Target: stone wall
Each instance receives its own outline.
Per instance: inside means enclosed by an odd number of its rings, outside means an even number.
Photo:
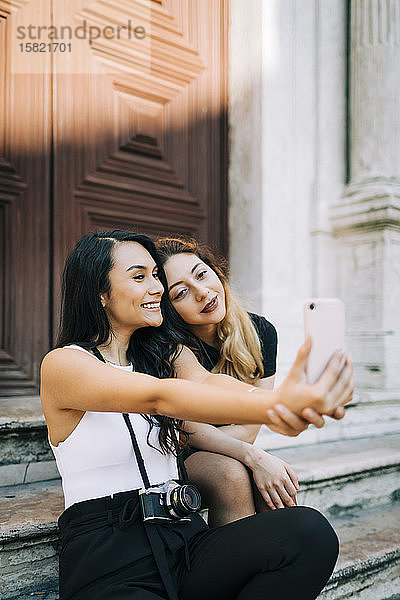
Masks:
[[[341,285],[336,268],[338,250],[330,219],[330,207],[342,196],[346,181],[346,98],[347,28],[346,1],[304,0],[300,3],[287,0],[249,0],[245,3],[240,0],[231,0],[230,51],[230,157],[229,182],[230,210],[230,254],[233,284],[250,307],[267,316],[277,327],[280,339],[278,380],[284,374],[303,338],[301,310],[304,298],[314,295],[329,296],[340,294]]]

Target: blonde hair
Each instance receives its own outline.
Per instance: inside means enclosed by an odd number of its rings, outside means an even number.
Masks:
[[[219,345],[220,357],[212,372],[230,375],[246,383],[253,384],[264,375],[261,346],[259,337],[252,321],[246,310],[242,307],[233,294],[228,282],[228,272],[226,260],[220,257],[220,267],[217,263],[217,259],[210,249],[193,239],[186,240],[181,238],[162,238],[155,242],[163,265],[169,258],[175,255],[185,253],[195,254],[216,273],[221,281],[225,294],[226,314],[222,321],[217,324],[217,336]]]

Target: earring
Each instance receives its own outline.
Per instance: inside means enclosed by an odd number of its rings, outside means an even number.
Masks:
[[[105,306],[105,302],[103,297],[101,295],[100,299],[101,297],[101,302],[103,309]]]

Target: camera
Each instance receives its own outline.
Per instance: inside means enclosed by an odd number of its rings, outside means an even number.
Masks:
[[[190,520],[189,515],[199,510],[201,506],[201,496],[199,491],[193,485],[187,484],[183,485],[173,479],[166,482],[144,489],[139,490],[139,496],[143,519],[144,521],[157,522],[157,521]]]

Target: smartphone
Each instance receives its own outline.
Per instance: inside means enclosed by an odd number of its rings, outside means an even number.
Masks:
[[[312,346],[307,365],[307,380],[311,384],[316,382],[325,369],[330,359],[337,349],[344,349],[345,345],[345,317],[344,304],[340,299],[334,298],[311,298],[306,300],[303,306],[304,327],[305,335],[310,335],[312,339]]]

